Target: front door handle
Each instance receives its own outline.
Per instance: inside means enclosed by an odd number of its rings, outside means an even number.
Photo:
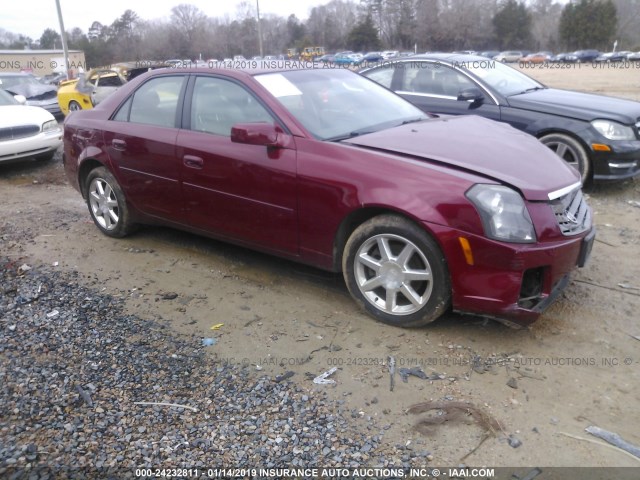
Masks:
[[[117,139],[113,139],[111,143],[112,147],[116,150],[123,151],[125,151],[127,146],[126,142],[123,140]]]
[[[185,155],[183,158],[183,162],[185,166],[190,167],[188,168],[202,169],[204,165],[204,160],[200,157],[189,155]]]

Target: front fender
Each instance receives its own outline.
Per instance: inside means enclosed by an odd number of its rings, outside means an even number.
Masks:
[[[549,133],[562,133],[569,134],[580,139],[584,139],[591,125],[586,121],[552,115],[548,115],[540,113],[538,117],[532,122],[527,124],[522,130],[538,138]],[[517,120],[503,119],[515,127],[520,128],[517,124]]]

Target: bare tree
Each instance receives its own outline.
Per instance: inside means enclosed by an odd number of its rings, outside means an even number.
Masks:
[[[309,18],[306,23],[307,27],[307,33],[311,41],[316,45],[321,45],[330,50],[337,50],[347,48],[347,36],[353,27],[357,23],[358,13],[358,5],[352,1],[334,0],[324,5],[318,6],[311,9]]]
[[[207,23],[207,17],[203,12],[193,5],[187,4],[181,4],[172,8],[171,21],[172,28],[170,33],[171,37],[176,43],[176,51],[181,56],[185,56],[194,55],[197,41],[201,38],[205,30]]]
[[[640,50],[640,0],[614,0],[617,12],[618,21],[617,36],[619,50]]]
[[[530,9],[532,16],[532,24],[531,29],[533,40],[532,48],[539,50],[557,51],[559,47],[560,43],[558,36],[558,30],[559,22],[562,10],[562,5],[551,0],[534,0],[531,5]]]
[[[141,50],[144,59],[166,60],[175,57],[179,54],[172,43],[171,36],[166,34],[170,27],[165,20],[156,20],[151,22],[147,22],[142,28],[142,33]]]
[[[269,14],[261,18],[262,24],[263,40],[264,52],[267,54],[279,54],[285,52],[287,47],[286,36],[287,27],[285,18],[273,14]],[[322,46],[324,43],[320,43]]]
[[[441,43],[436,46],[436,50],[479,50],[491,48],[495,45],[492,21],[497,9],[497,2],[493,0],[445,0],[441,2],[439,21]]]

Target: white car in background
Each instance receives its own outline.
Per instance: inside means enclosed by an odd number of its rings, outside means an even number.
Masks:
[[[6,91],[0,89],[0,163],[27,158],[35,158],[41,160],[50,160],[62,143],[63,132],[54,116],[46,110],[40,107],[24,105],[26,99],[19,95],[15,97]]]
[[[497,55],[492,59],[499,61],[503,63],[513,63],[517,62],[524,56],[522,51],[503,51]]]
[[[385,60],[398,57],[400,53],[399,51],[395,50],[386,50],[388,51],[383,51],[381,54],[384,60]]]

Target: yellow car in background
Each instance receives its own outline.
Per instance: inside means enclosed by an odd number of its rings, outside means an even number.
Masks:
[[[90,109],[127,82],[141,74],[153,69],[167,67],[167,63],[152,61],[133,61],[95,68],[75,79],[61,82],[57,94],[59,106],[65,116],[71,111],[86,109]]]

